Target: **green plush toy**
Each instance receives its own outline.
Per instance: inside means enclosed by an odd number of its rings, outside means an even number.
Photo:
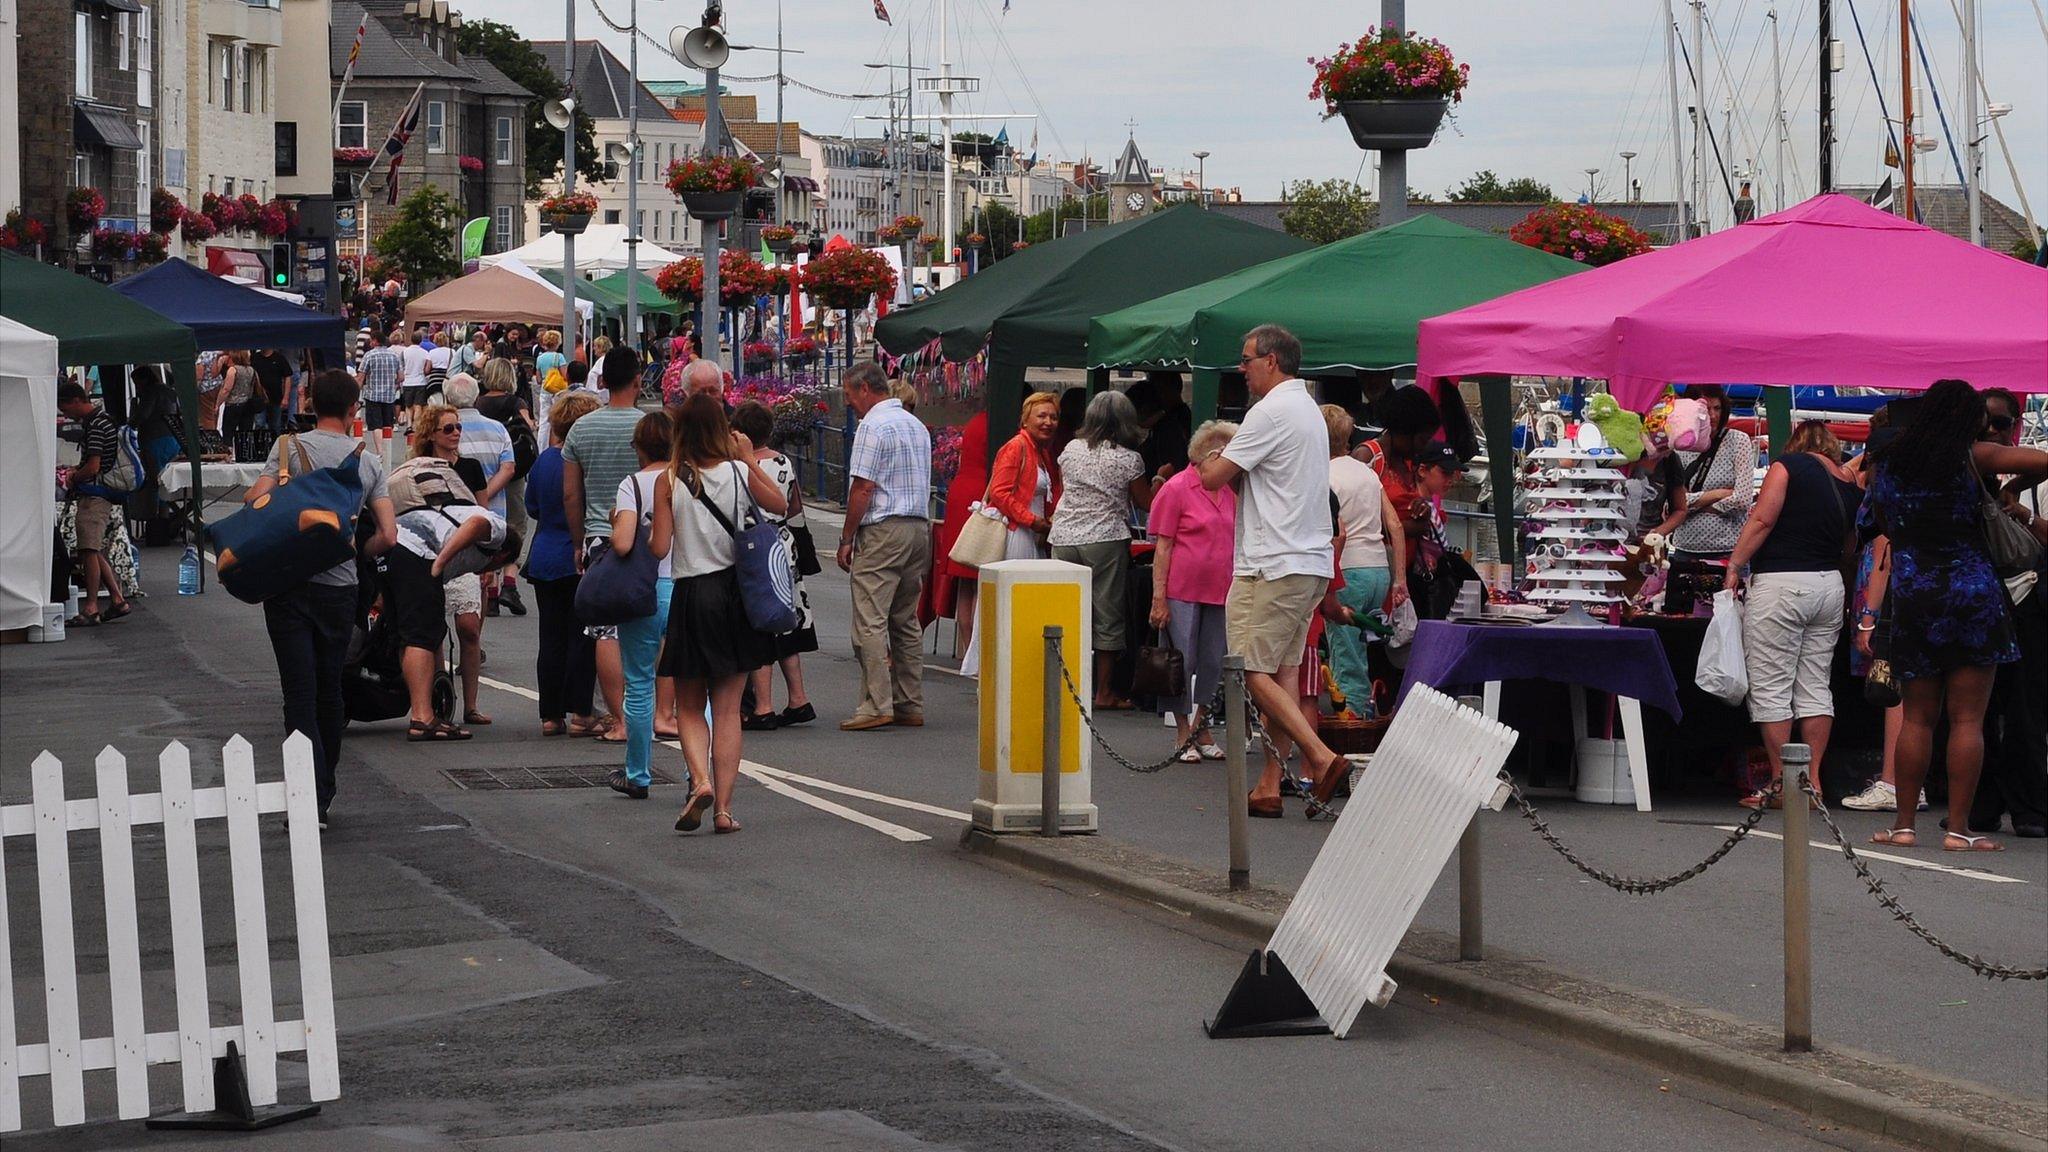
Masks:
[[[1643,455],[1642,418],[1637,414],[1621,407],[1610,394],[1600,393],[1589,398],[1585,407],[1586,418],[1599,429],[1607,444],[1632,463]]]

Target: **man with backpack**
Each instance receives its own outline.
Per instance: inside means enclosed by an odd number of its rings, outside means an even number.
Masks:
[[[336,767],[347,719],[342,677],[357,616],[357,564],[353,557],[263,602],[265,623],[278,666],[287,731],[303,732],[313,744],[319,826],[324,830],[336,788]],[[350,429],[360,390],[345,371],[325,370],[314,375],[308,389],[315,423],[311,431],[281,437],[275,442],[258,481],[248,489],[244,502],[254,505],[278,488],[282,469],[295,476],[356,461],[362,483],[358,517],[367,510],[376,526],[361,549],[371,557],[386,552],[396,541],[395,515],[380,457],[366,450]]]
[[[122,461],[122,430],[104,410],[93,403],[82,385],[68,380],[58,388],[58,411],[82,426],[84,433],[80,463],[70,472],[69,489],[75,508],[76,566],[85,586],[79,612],[66,623],[71,627],[91,627],[127,616],[133,608],[122,592],[110,562],[104,557],[104,542],[119,500],[123,495],[106,484]],[[103,585],[109,598],[109,608],[102,614],[98,604]]]

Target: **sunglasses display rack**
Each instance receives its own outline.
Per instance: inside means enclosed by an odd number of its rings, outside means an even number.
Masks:
[[[1625,580],[1627,526],[1624,509],[1625,463],[1619,453],[1605,447],[1581,447],[1567,439],[1556,446],[1537,448],[1526,454],[1527,467],[1522,476],[1526,547],[1523,582],[1529,602],[1555,609],[1600,608],[1620,603],[1619,587]]]

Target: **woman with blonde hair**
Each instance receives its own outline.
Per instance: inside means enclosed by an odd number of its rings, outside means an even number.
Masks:
[[[478,710],[479,681],[482,658],[483,601],[481,577],[473,571],[446,581],[444,592],[446,611],[454,616],[459,652],[459,669],[465,708],[464,725],[479,726],[491,724],[491,718]],[[462,425],[460,408],[437,403],[419,408],[412,440],[413,457],[432,457],[447,461],[483,506],[484,476],[476,461],[461,454]]]
[[[1044,541],[1051,528],[1051,517],[1063,493],[1061,470],[1050,449],[1059,425],[1059,397],[1051,392],[1036,392],[1025,398],[1021,407],[1018,433],[998,451],[992,465],[985,503],[1003,515],[1009,528],[1005,559],[1042,559],[1047,555]]]
[[[741,830],[730,809],[742,750],[741,698],[749,673],[775,662],[775,640],[750,626],[739,590],[735,530],[743,522],[749,503],[770,515],[783,515],[789,506],[781,486],[761,467],[750,440],[731,429],[720,400],[707,394],[687,396],[673,422],[673,443],[668,465],[656,482],[650,544],[655,555],[668,558],[674,579],[666,643],[660,658],[660,673],[676,681],[681,745],[695,783],[675,824],[678,831],[695,831],[707,807],[712,809],[715,833]]]
[[[1212,718],[1205,709],[1220,682],[1225,651],[1225,606],[1233,574],[1237,493],[1227,485],[1212,492],[1204,487],[1197,468],[1183,468],[1166,481],[1153,500],[1147,527],[1154,541],[1150,625],[1168,631],[1174,647],[1183,653],[1191,684],[1181,697],[1158,700],[1159,709],[1173,714],[1178,732],[1177,746],[1187,746],[1199,733],[1201,740],[1181,753],[1182,762],[1224,759],[1225,752],[1208,733]],[[1227,445],[1238,429],[1235,423],[1211,420],[1194,430],[1187,446],[1188,460],[1202,460]]]

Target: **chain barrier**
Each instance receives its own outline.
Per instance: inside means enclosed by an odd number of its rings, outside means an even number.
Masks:
[[[1835,822],[1831,813],[1809,778],[1803,777],[1801,781],[1802,790],[1811,798],[1823,822],[1845,858],[1879,905],[1917,937],[1950,959],[1989,979],[2002,980],[2048,980],[2048,968],[2023,969],[1992,963],[1948,944],[1918,922],[1913,913],[1903,907],[1856,852],[1850,841]]]
[[[1537,812],[1512,778],[1503,771],[1501,779],[1508,787],[1520,811],[1543,841],[1581,872],[1617,891],[1632,895],[1648,895],[1663,892],[1700,875],[1723,858],[1757,826],[1766,813],[1768,803],[1760,803],[1728,837],[1708,856],[1687,870],[1668,877],[1647,879],[1615,875],[1589,865],[1564,844]],[[1765,795],[1776,796],[1774,787]]]

